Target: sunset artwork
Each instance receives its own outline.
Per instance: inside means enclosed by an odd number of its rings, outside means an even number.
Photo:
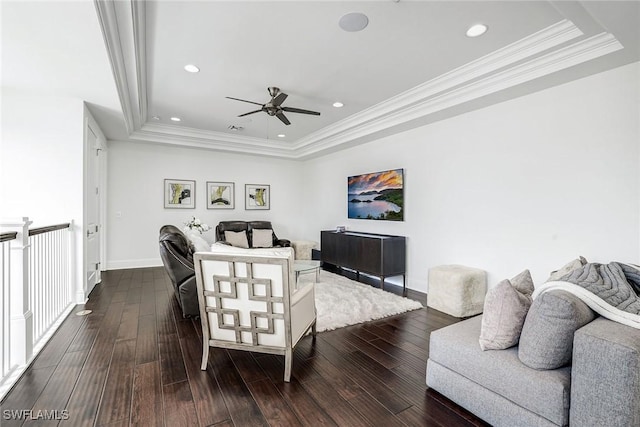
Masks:
[[[348,178],[348,218],[359,219],[389,220],[396,221],[403,221],[403,208],[404,204],[403,185],[403,169],[397,169],[385,171],[352,176]]]

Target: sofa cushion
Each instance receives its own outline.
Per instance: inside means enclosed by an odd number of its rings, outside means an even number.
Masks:
[[[272,229],[252,229],[252,247],[257,248],[266,248],[273,247],[273,233]]]
[[[534,287],[529,271],[525,270],[511,280],[504,280],[489,290],[485,299],[483,320],[479,340],[481,350],[499,350],[509,348],[518,344],[523,324],[528,310],[531,305],[531,295]]]
[[[243,248],[231,246],[220,242],[215,242],[211,247],[211,252],[223,254],[236,254],[246,256],[264,257],[289,258],[292,262],[294,258],[293,248],[289,247],[253,248]]]
[[[459,374],[520,406],[541,416],[558,425],[568,425],[569,417],[570,383],[570,368],[566,367],[554,370],[538,371],[530,368],[519,361],[517,347],[499,351],[482,351],[478,344],[483,315],[480,315],[432,332],[430,338],[429,359]]]
[[[241,231],[237,232],[231,231],[225,231],[225,241],[234,246],[244,248],[249,248],[248,242],[247,235],[246,231]]]
[[[527,315],[520,339],[518,354],[521,361],[528,366],[535,369],[554,369],[571,363],[574,334],[576,330],[595,319],[596,315],[582,300],[570,293],[556,290],[543,293],[535,299]]]

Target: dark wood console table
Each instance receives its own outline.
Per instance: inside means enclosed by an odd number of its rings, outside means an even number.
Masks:
[[[406,272],[406,238],[402,236],[395,236],[351,231],[339,232],[330,230],[321,232],[321,260],[326,263],[355,270],[358,276],[360,272],[380,277],[382,290],[384,287],[384,281],[386,277],[403,275],[403,293],[406,292],[405,276]]]

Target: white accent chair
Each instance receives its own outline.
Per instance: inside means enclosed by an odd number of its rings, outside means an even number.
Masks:
[[[297,290],[293,267],[294,257],[292,248],[262,249],[246,249],[214,244],[211,252],[199,252],[194,255],[194,264],[203,335],[203,352],[201,369],[206,371],[210,346],[224,348],[285,355],[284,382],[290,382],[294,347],[310,328],[315,338],[316,330],[316,316],[314,284],[309,282]]]

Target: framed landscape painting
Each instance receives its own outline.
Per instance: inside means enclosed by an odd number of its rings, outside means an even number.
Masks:
[[[270,210],[270,185],[252,184],[245,184],[245,210]]]
[[[231,182],[206,182],[207,190],[207,209],[234,209],[235,205],[235,199],[234,190],[235,184]]]
[[[403,187],[403,168],[352,176],[348,177],[348,218],[355,219],[389,220],[394,221],[403,221],[404,194]]]
[[[195,208],[195,180],[187,180],[165,179],[164,182],[164,207],[168,208],[191,209]]]

